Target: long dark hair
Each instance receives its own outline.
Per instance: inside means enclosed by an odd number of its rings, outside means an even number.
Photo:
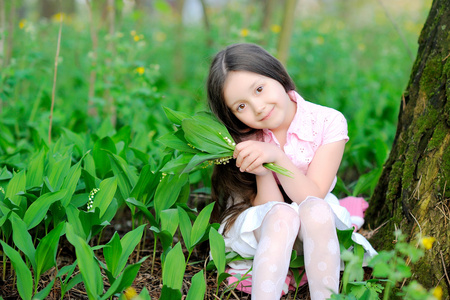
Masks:
[[[262,131],[250,128],[238,119],[226,105],[224,94],[224,84],[229,72],[236,71],[249,71],[276,80],[284,87],[285,91],[295,90],[295,85],[281,62],[258,45],[252,44],[233,44],[216,54],[211,64],[207,84],[208,103],[211,110],[216,116],[228,129],[237,144],[251,136],[257,139],[262,139]],[[216,202],[213,217],[219,222],[226,220],[225,233],[241,212],[250,206],[256,194],[256,179],[254,174],[242,172],[232,163],[224,165],[215,166],[212,178],[212,200]]]

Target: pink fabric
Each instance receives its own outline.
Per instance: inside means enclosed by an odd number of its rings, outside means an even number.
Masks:
[[[349,140],[346,120],[342,113],[334,109],[309,102],[305,100],[295,91],[289,91],[291,97],[297,104],[297,112],[288,130],[286,142],[284,146],[284,151],[291,161],[305,174],[306,173],[315,153],[319,146],[342,140]],[[264,141],[281,146],[274,135],[269,129],[264,129]],[[335,182],[333,182],[330,191],[334,188]]]
[[[247,274],[245,279],[240,282],[236,287],[237,290],[244,292],[251,295],[252,287],[252,274]],[[290,270],[288,275],[287,275],[281,296],[283,296],[288,293],[289,290],[293,291],[296,289],[296,285],[295,280]],[[231,276],[226,279],[229,286],[239,281],[237,277]],[[231,268],[227,268],[225,272],[232,275],[241,274],[240,270],[235,270]],[[307,279],[306,274],[304,274],[298,286],[302,286],[307,283]],[[301,268],[299,271],[300,272],[304,271]],[[241,271],[244,272],[245,270]],[[244,277],[244,275],[241,276]],[[299,270],[294,270],[297,271]]]
[[[369,206],[368,202],[363,199],[365,198],[359,197],[354,197],[350,196],[339,200],[339,204],[344,207],[349,211],[353,225],[356,229],[357,230],[361,227],[364,222],[364,213],[367,209]],[[359,222],[357,221],[360,220]]]

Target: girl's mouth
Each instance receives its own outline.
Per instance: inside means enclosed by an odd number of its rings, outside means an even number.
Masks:
[[[268,119],[271,115],[274,109],[273,107],[266,116],[259,121],[264,121]]]

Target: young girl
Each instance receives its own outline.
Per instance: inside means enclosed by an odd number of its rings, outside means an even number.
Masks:
[[[252,300],[279,299],[286,277],[294,244],[304,255],[305,267],[312,299],[327,299],[333,293],[338,293],[340,268],[340,254],[336,228],[344,229],[351,228],[348,213],[331,193],[336,181],[336,174],[348,139],[346,119],[336,110],[305,101],[295,90],[295,85],[280,62],[259,46],[252,44],[236,44],[228,47],[217,54],[211,65],[207,85],[209,105],[212,111],[226,126],[237,143],[234,155],[236,163],[216,166],[212,178],[212,198],[216,202],[215,213],[222,225],[221,232],[224,236],[227,250],[233,250],[243,257],[254,259],[235,263],[232,267],[243,269],[252,267]],[[292,178],[273,173],[263,167],[263,163],[274,163],[292,172]],[[377,253],[361,235],[354,234],[356,240],[362,244],[370,256]]]

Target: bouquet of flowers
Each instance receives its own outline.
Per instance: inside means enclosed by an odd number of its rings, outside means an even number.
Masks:
[[[161,137],[159,140],[162,144],[172,149],[176,152],[176,158],[168,162],[161,171],[168,173],[188,173],[193,170],[213,164],[226,164],[233,158],[233,154],[236,144],[226,128],[221,122],[217,120],[213,114],[209,112],[200,112],[192,116],[163,107],[167,118],[178,128],[175,132],[171,132]],[[291,177],[292,173],[288,170],[272,163],[264,163],[264,167],[279,174]]]

